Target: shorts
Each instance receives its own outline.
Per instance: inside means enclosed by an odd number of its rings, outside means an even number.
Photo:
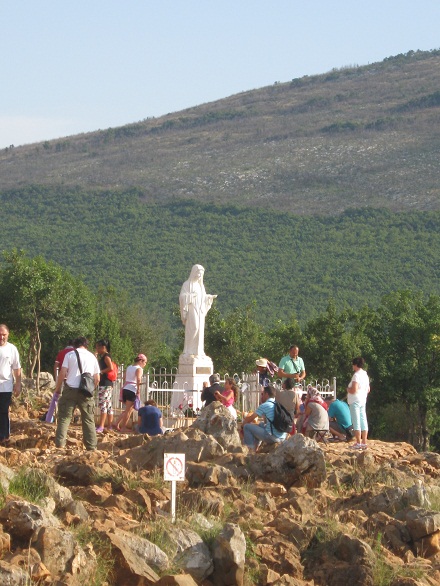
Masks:
[[[136,394],[136,393],[128,389],[123,389],[122,400],[123,403],[127,402],[125,401],[135,402]]]

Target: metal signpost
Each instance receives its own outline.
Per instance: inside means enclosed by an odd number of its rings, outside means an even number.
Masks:
[[[185,454],[174,454],[164,453],[164,481],[171,481],[171,511],[172,523],[175,523],[176,517],[176,481],[185,481]]]

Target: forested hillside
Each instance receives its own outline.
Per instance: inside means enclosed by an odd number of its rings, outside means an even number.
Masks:
[[[294,312],[302,323],[322,312],[333,297],[337,306],[357,308],[365,303],[376,305],[383,294],[399,289],[412,288],[439,295],[440,212],[393,213],[383,210],[349,210],[338,216],[308,218],[256,208],[177,201],[161,204],[145,204],[140,191],[88,191],[80,189],[34,187],[0,192],[0,201],[3,221],[0,242],[1,248],[25,248],[30,255],[41,254],[77,274],[82,274],[86,282],[95,290],[101,285],[116,287],[141,300],[146,309],[168,325],[177,326],[178,322],[172,315],[177,306],[180,288],[195,262],[206,267],[205,282],[207,291],[218,294],[217,306],[223,313],[256,300],[258,318],[263,325],[271,326],[279,319],[286,322]]]
[[[440,119],[440,54],[439,50],[428,52],[414,51],[363,67],[350,67],[246,92],[221,100],[155,119],[147,119],[138,123],[18,148],[8,148],[0,153],[0,189],[13,188],[35,184],[55,186],[80,186],[88,190],[99,188],[120,190],[135,187],[146,202],[161,204],[191,199],[201,203],[252,206],[265,210],[276,209],[299,215],[333,215],[350,208],[369,207],[411,211],[440,209],[439,181]]]

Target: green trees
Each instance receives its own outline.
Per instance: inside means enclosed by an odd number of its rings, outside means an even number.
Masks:
[[[227,372],[231,375],[235,372],[240,373],[255,370],[255,359],[261,354],[264,347],[265,334],[261,326],[255,320],[256,304],[251,304],[243,308],[236,308],[225,317],[221,317],[220,313],[216,307],[212,307],[207,316],[205,338],[205,352],[214,359],[214,368],[221,373]]]
[[[306,341],[303,356],[309,366],[307,370],[312,375],[319,379],[330,376],[335,376],[339,382],[351,378],[351,358],[361,353],[361,346],[360,342],[361,332],[357,331],[353,312],[345,311],[338,313],[333,299],[328,304],[326,311],[316,318],[312,319],[305,328],[304,336]]]
[[[19,347],[24,369],[28,376],[32,377],[35,371],[39,374],[42,367],[51,371],[55,356],[69,339],[84,335],[93,343],[100,338],[109,338],[113,357],[118,363],[130,364],[138,352],[146,353],[155,360],[160,360],[159,356],[166,356],[166,347],[163,342],[163,328],[150,324],[145,310],[137,303],[130,301],[128,294],[109,288],[99,288],[95,296],[80,278],[75,277],[55,263],[46,261],[43,257],[30,258],[21,251],[4,252],[4,264],[0,271],[0,321],[7,323]]]
[[[440,322],[440,298],[432,295],[426,300],[421,292],[401,291],[386,296],[377,310],[370,311],[365,331],[370,341],[370,346],[366,353],[370,373],[373,379],[371,398],[371,406],[373,410],[378,410],[386,404],[403,405],[407,413],[407,421],[401,423],[409,429],[411,441],[424,450],[428,450],[430,433],[440,426],[437,411],[440,401],[440,346],[439,342]]]
[[[14,250],[4,254],[5,265],[0,274],[0,304],[5,321],[9,324],[13,332],[27,341],[26,370],[29,376],[33,375],[35,368],[40,372],[42,346],[45,341],[48,346],[61,345],[66,338],[78,335],[87,335],[93,331],[94,311],[94,298],[88,289],[80,279],[73,276],[54,263],[45,261],[42,257],[29,258],[21,251]]]

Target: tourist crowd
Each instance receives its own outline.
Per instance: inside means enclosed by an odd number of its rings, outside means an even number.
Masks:
[[[278,366],[265,358],[259,358],[256,362],[261,399],[257,408],[249,413],[242,413],[243,441],[250,451],[256,451],[261,443],[271,444],[281,442],[297,432],[320,441],[355,441],[353,448],[358,450],[367,449],[368,424],[366,414],[366,403],[370,387],[362,356],[352,360],[353,376],[347,388],[347,402],[332,397],[324,399],[316,388],[309,384],[304,394],[303,382],[306,377],[305,366],[297,345],[292,345],[287,355],[282,357]],[[55,442],[58,447],[65,448],[68,428],[76,408],[80,411],[84,445],[87,450],[96,450],[98,434],[104,431],[106,422],[109,428],[124,433],[135,431],[153,436],[164,433],[163,416],[155,401],[150,399],[140,406],[140,389],[147,356],[140,352],[126,369],[120,396],[124,409],[114,424],[113,419],[112,397],[114,380],[113,371],[116,366],[111,359],[109,339],[100,339],[95,346],[95,354],[88,350],[88,339],[79,336],[59,352],[55,361],[56,388],[46,420],[51,422],[55,405],[59,404]],[[0,443],[8,444],[10,434],[9,409],[13,394],[19,396],[21,389],[21,366],[17,348],[8,342],[9,328],[0,323]],[[239,396],[239,388],[234,378],[226,378],[222,388],[219,374],[212,374],[204,385],[201,397],[205,407],[216,401],[221,402],[235,420],[239,419],[236,407]],[[95,428],[95,388],[98,388],[99,423]],[[134,410],[138,410],[138,421],[133,430],[128,426]],[[279,423],[280,412],[284,413],[288,425]],[[281,388],[271,383],[275,376],[281,379]]]

